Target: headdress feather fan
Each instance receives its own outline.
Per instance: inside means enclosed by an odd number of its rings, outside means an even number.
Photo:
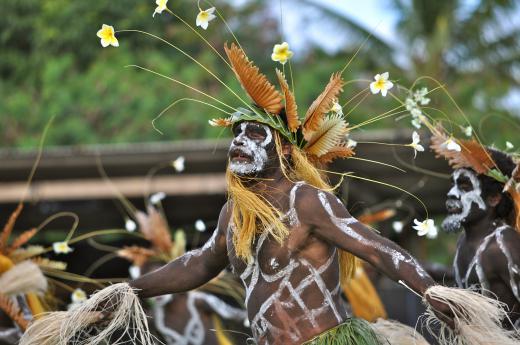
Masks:
[[[297,106],[294,95],[290,90],[287,82],[282,72],[276,69],[277,76],[284,96],[285,102],[285,112],[287,120],[288,127],[291,132],[296,132],[299,127],[301,123],[298,117],[297,110]]]
[[[271,114],[279,114],[283,107],[281,95],[269,81],[264,74],[260,73],[259,68],[253,64],[253,62],[248,59],[244,51],[232,43],[230,47],[224,45],[225,51],[236,75],[240,83],[246,92],[251,98],[255,104],[266,111]]]
[[[347,123],[342,119],[342,115],[333,115],[326,118],[321,118],[318,130],[312,133],[308,140],[305,150],[308,154],[320,157],[326,154],[340,143],[347,131]]]
[[[339,72],[333,74],[324,90],[311,105],[307,111],[303,125],[304,134],[307,139],[312,133],[312,132],[317,130],[320,126],[321,121],[326,113],[330,111],[334,101],[339,93],[343,91],[344,82]]]

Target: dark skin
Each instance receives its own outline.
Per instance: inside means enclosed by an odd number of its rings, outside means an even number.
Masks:
[[[512,324],[520,322],[520,272],[515,273],[514,266],[520,265],[520,235],[515,229],[508,225],[497,215],[496,208],[503,196],[499,194],[494,194],[482,198],[486,205],[485,209],[480,208],[476,203],[472,203],[470,212],[461,224],[464,231],[459,238],[457,252],[454,262],[458,287],[466,287],[475,286],[488,290],[502,302],[506,304],[510,321],[504,320],[503,324],[505,328],[512,328]],[[460,190],[461,194],[477,190],[479,186],[475,186],[475,179],[472,180],[466,176],[459,174],[453,181],[453,187]],[[476,256],[478,260],[478,265],[481,269],[479,278],[476,267],[471,264]],[[448,199],[457,200],[457,196],[450,192]],[[448,208],[451,214],[457,214],[458,209],[452,210]],[[479,180],[480,184],[484,181]]]
[[[196,288],[214,277],[229,264],[234,273],[242,279],[249,291],[246,303],[253,334],[258,344],[299,344],[343,322],[347,317],[338,289],[339,279],[338,249],[345,250],[366,261],[394,280],[401,280],[421,296],[434,282],[408,253],[394,243],[380,236],[351,217],[342,203],[333,195],[302,183],[296,188],[294,209],[299,221],[295,224],[286,222],[290,233],[281,246],[272,238],[260,235],[252,246],[253,258],[249,266],[235,255],[232,239],[233,229],[230,225],[231,209],[229,202],[222,208],[214,235],[201,250],[187,254],[155,271],[131,282],[131,286],[140,290],[139,294],[144,297],[181,292]],[[276,151],[272,142],[265,146],[268,158],[261,171],[254,173],[260,180],[248,180],[247,187],[263,196],[284,214],[290,210],[290,193],[295,187],[295,183],[287,179],[282,172]],[[235,137],[230,148],[230,161],[253,161],[253,157],[237,153],[241,147],[265,144],[270,128],[249,121],[247,127],[235,132]],[[437,309],[449,315],[448,309],[444,305],[434,301],[428,301]],[[290,145],[283,145],[283,154],[289,156]],[[244,176],[245,181],[252,176]]]

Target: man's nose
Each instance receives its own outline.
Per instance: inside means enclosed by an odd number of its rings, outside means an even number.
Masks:
[[[242,136],[238,135],[240,136],[235,137],[232,142],[236,146],[243,146],[244,144],[244,142]]]

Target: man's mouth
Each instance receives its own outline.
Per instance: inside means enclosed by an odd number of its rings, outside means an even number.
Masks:
[[[231,161],[233,162],[246,163],[251,162],[252,158],[241,150],[239,149],[233,149],[232,151],[231,149],[229,156]]]
[[[452,199],[448,199],[446,202],[446,208],[448,213],[451,214],[458,214],[462,212],[462,204],[460,200]]]

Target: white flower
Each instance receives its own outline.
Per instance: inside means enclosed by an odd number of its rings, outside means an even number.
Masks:
[[[506,142],[506,146],[507,150],[511,150],[515,147],[514,146],[511,142],[507,141]]]
[[[436,226],[435,226],[426,234],[426,238],[431,239],[436,239],[438,235],[438,230]]]
[[[153,18],[157,13],[160,14],[167,8],[167,4],[168,0],[156,0],[156,1],[157,6],[152,16]]]
[[[270,58],[274,61],[280,62],[283,66],[293,55],[293,53],[289,48],[289,44],[286,42],[284,42],[280,44],[276,44],[273,48],[273,52]]]
[[[166,196],[167,195],[163,192],[158,192],[156,193],[151,195],[150,198],[150,203],[155,204],[153,205],[159,204],[161,200],[163,200]]]
[[[132,279],[136,279],[140,277],[141,273],[141,270],[139,266],[133,265],[129,267],[129,274]]]
[[[87,296],[84,290],[78,288],[74,290],[71,295],[71,299],[74,304],[79,303],[81,303],[87,300]]]
[[[115,46],[113,47],[118,47],[119,45],[117,38],[115,36],[115,32],[113,26],[103,24],[101,29],[97,31],[97,37],[98,37],[102,40],[100,40],[102,47],[107,47],[110,45]]]
[[[337,102],[339,101],[335,100],[330,110],[332,112],[339,115],[343,115],[343,111],[342,106]]]
[[[422,152],[424,151],[424,147],[418,143],[420,143],[420,137],[419,135],[415,130],[412,135],[412,142],[413,143],[406,145],[412,147],[414,150],[414,157],[415,159],[418,151]]]
[[[172,162],[172,165],[176,172],[181,172],[184,170],[185,166],[185,160],[184,156],[180,156]]]
[[[397,233],[401,233],[403,229],[404,225],[403,222],[399,221],[394,221],[392,224],[392,226],[393,230]]]
[[[461,149],[460,145],[455,142],[452,138],[450,138],[441,144],[441,148],[446,148],[451,151],[455,151],[460,152],[461,150]]]
[[[63,242],[54,242],[52,246],[55,253],[58,254],[67,254],[73,251],[73,248],[69,247],[68,243],[65,241]]]
[[[411,123],[415,128],[420,129],[422,125],[422,123],[420,119],[419,118],[415,118],[413,119],[412,119]]]
[[[204,232],[206,230],[206,226],[204,222],[200,219],[197,219],[195,223],[195,229],[200,232]]]
[[[389,72],[385,72],[381,74],[376,74],[374,77],[375,81],[371,83],[370,84],[370,89],[373,94],[376,94],[380,92],[383,97],[385,97],[387,93],[387,91],[393,87],[393,83],[387,79],[389,78]]]
[[[434,224],[434,223],[433,219],[425,219],[425,220],[421,222],[416,219],[414,219],[414,223],[416,224],[413,228],[418,231],[418,236],[422,236],[430,234],[431,237],[434,232],[436,237],[437,232],[437,228]]]
[[[422,113],[420,109],[418,108],[413,108],[410,112],[412,116],[412,117],[416,118],[420,117]]]
[[[472,135],[472,126],[468,126],[464,128],[464,133],[467,137],[471,137]]]
[[[407,97],[405,101],[406,110],[409,111],[411,111],[417,107],[417,105],[415,101],[412,98],[408,97]]]
[[[352,149],[356,147],[357,146],[357,142],[351,139],[348,139],[347,143],[347,147]]]
[[[428,93],[428,91],[426,87],[424,87],[419,90],[417,90],[414,94],[414,98],[417,103],[420,103],[420,105],[425,105],[429,104],[430,100],[430,99],[425,97]]]
[[[202,8],[196,18],[196,26],[200,26],[202,29],[206,30],[208,26],[210,21],[216,18],[217,17],[213,14],[215,10],[215,6],[203,11]]]
[[[132,219],[128,218],[127,218],[125,222],[125,228],[128,232],[132,232],[136,230],[137,226],[135,222]]]

